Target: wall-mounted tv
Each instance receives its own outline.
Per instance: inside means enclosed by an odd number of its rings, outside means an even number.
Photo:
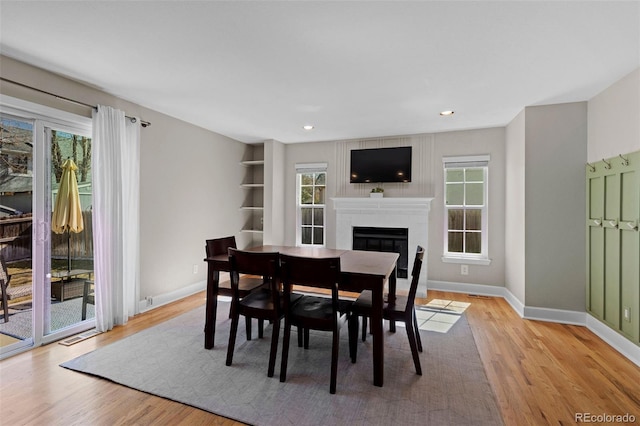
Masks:
[[[374,149],[356,149],[351,151],[350,183],[357,183],[407,182],[411,182],[412,160],[412,147],[407,147],[378,148]]]

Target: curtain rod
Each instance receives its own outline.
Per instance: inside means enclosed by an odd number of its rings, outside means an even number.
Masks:
[[[88,107],[97,110],[97,106],[89,104],[79,101],[62,96],[40,89],[12,80],[0,76],[0,80],[6,82],[25,88],[44,94],[54,97],[58,99],[78,105]],[[147,127],[151,125],[151,123],[143,120],[141,120],[141,127]],[[136,117],[124,116],[135,122]]]

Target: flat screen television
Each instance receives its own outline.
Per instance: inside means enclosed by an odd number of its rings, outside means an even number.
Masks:
[[[412,147],[399,147],[368,149],[351,150],[350,177],[350,183],[371,183],[394,182],[411,182],[412,160]]]

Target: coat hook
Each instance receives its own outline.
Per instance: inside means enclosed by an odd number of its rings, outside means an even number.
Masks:
[[[586,164],[589,168],[591,172],[595,172],[596,171],[596,167],[593,165],[587,162]]]
[[[619,153],[619,157],[624,161],[622,161],[622,165],[627,166],[629,166],[629,159],[622,156],[624,155],[620,154]]]
[[[602,161],[605,163],[605,169],[611,169],[611,163],[606,161],[603,157]]]

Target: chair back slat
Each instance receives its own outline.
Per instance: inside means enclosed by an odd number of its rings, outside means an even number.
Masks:
[[[240,250],[233,248],[228,248],[229,261],[230,265],[231,285],[236,298],[240,299],[239,288],[239,274],[245,274],[262,276],[265,282],[269,282],[275,307],[279,302],[279,282],[280,271],[279,254],[276,252],[253,252]]]
[[[282,280],[291,284],[302,285],[302,286],[309,285],[317,287],[332,289],[340,280],[340,257],[322,258],[309,258],[293,256],[281,254],[280,256],[282,268]]]
[[[229,248],[237,248],[235,236],[230,236],[214,239],[210,239],[206,240],[205,248],[207,257],[212,257],[218,255],[226,255]]]
[[[274,277],[278,276],[279,270],[279,254],[276,252],[255,252],[239,250],[235,248],[229,248],[228,251],[231,269],[242,274],[261,275],[263,276]]]
[[[423,259],[425,251],[423,247],[418,245],[416,253],[412,270],[412,278],[408,295],[407,299],[407,303],[406,310],[413,309],[415,301],[419,279],[422,267]]]

